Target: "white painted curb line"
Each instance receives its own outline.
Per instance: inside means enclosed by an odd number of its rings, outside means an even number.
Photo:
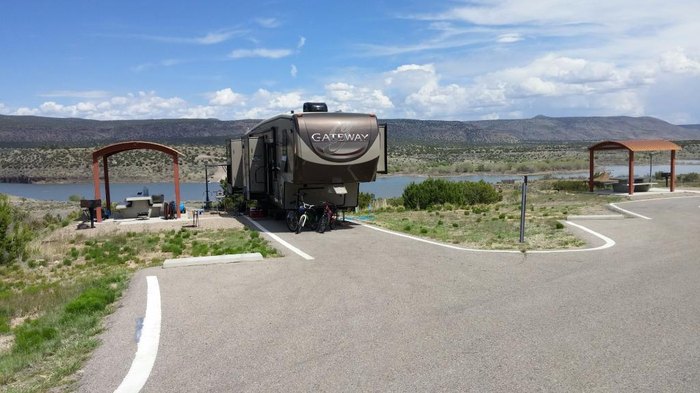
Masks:
[[[567,216],[566,219],[567,221],[576,220],[601,220],[620,219],[624,219],[625,217],[624,215],[620,214],[614,214],[610,215],[575,215]]]
[[[298,255],[307,260],[314,260],[314,257],[304,252],[298,248],[287,242],[279,237],[257,222],[247,217],[243,216],[246,220],[252,224],[262,232],[271,238]]]
[[[166,259],[163,264],[163,268],[168,268],[190,266],[221,264],[233,263],[245,261],[256,261],[263,260],[263,256],[259,253],[232,254],[212,256],[178,258],[174,259]]]
[[[161,325],[161,302],[159,286],[157,277],[153,276],[147,276],[147,303],[143,326],[135,357],[129,370],[123,381],[114,392],[117,393],[137,393],[142,389],[149,377],[157,355]]]
[[[615,210],[624,214],[644,219],[649,220],[651,220],[651,218],[622,208],[613,203],[610,203],[609,205],[611,209]]]
[[[472,252],[491,253],[507,253],[514,254],[523,252],[519,250],[491,250],[475,249],[456,246],[435,241],[421,238],[389,230],[364,223],[356,220],[346,219],[346,220],[365,227],[381,232],[387,233],[395,236],[402,237],[421,242],[452,249]],[[603,245],[594,248],[576,249],[541,250],[527,250],[526,254],[538,254],[559,253],[578,252],[597,251],[609,248],[615,245],[615,241],[608,237],[592,230],[581,225],[570,222],[565,222],[565,224],[578,228],[604,241]]]

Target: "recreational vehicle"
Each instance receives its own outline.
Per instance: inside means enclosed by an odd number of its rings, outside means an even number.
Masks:
[[[227,145],[228,166],[227,171],[227,180],[231,188],[229,192],[242,193],[246,201],[258,200],[268,208],[284,210],[297,209],[300,197],[307,203],[316,204],[324,201],[335,204],[338,208],[348,210],[358,205],[359,183],[375,181],[377,173],[387,173],[386,124],[378,124],[375,114],[328,112],[325,103],[305,103],[303,112],[279,115],[263,121],[238,139],[230,139]]]

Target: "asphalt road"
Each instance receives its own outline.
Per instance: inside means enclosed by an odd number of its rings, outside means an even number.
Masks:
[[[113,392],[128,372],[136,351],[135,330],[137,319],[144,316],[146,301],[146,276],[157,276],[162,300],[162,322],[158,355],[143,392],[326,391],[624,391],[683,392],[700,390],[700,196],[620,204],[624,208],[652,219],[582,220],[577,222],[615,240],[616,246],[600,251],[548,254],[481,253],[443,248],[353,225],[321,235],[312,232],[288,233],[283,223],[266,220],[261,223],[282,238],[315,258],[309,261],[279,246],[285,257],[237,264],[140,271],[134,278],[116,313],[109,318],[102,344],[82,372],[81,392]],[[582,233],[594,247],[603,241]]]

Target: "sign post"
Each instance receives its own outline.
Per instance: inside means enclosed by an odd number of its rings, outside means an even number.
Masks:
[[[519,242],[524,244],[525,220],[526,209],[527,197],[527,191],[528,175],[524,175],[524,180],[522,184],[522,188],[521,192],[522,196],[521,203],[521,210],[520,231],[520,235]]]

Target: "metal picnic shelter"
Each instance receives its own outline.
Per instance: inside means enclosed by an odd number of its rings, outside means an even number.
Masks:
[[[102,157],[105,188],[106,207],[111,206],[111,200],[109,182],[109,175],[108,158],[112,155],[129,150],[146,149],[154,150],[162,152],[171,156],[173,161],[173,177],[175,196],[175,202],[177,217],[180,218],[181,214],[179,209],[180,203],[179,158],[183,154],[176,150],[167,146],[157,143],[142,141],[129,141],[112,144],[99,149],[92,153],[92,168],[95,198],[97,200],[101,199],[100,188],[100,174],[99,161]],[[102,210],[98,207],[96,210],[97,221],[102,222]]]
[[[600,142],[589,147],[589,191],[593,193],[594,185],[594,155],[595,151],[606,150],[628,150],[628,192],[631,196],[634,192],[634,166],[635,152],[666,151],[671,151],[670,170],[670,192],[673,192],[675,188],[675,167],[676,151],[682,148],[673,142],[662,140],[626,140],[624,141],[606,141]]]

